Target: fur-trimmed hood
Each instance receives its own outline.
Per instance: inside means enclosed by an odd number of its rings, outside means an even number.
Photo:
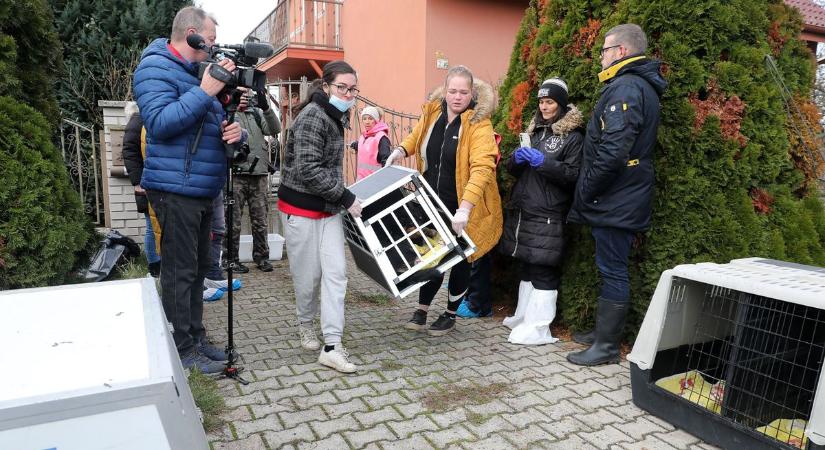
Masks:
[[[568,109],[564,116],[552,124],[551,128],[554,134],[564,136],[575,130],[584,126],[584,119],[582,114],[578,108],[573,104],[569,104]],[[528,126],[526,132],[532,134],[536,128],[536,119],[537,115],[535,115]]]
[[[469,108],[473,110],[473,114],[470,118],[470,123],[477,123],[483,120],[491,117],[496,106],[495,101],[495,96],[492,87],[487,83],[478,79],[474,79],[474,95],[473,100],[476,105]],[[445,88],[442,84],[432,92],[429,97],[428,101],[442,101],[444,98]]]

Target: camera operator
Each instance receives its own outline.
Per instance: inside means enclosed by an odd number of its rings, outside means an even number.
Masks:
[[[269,256],[267,219],[269,211],[267,197],[268,190],[267,177],[268,171],[272,166],[266,163],[270,160],[268,145],[264,136],[276,136],[281,130],[281,124],[269,103],[265,92],[256,93],[246,87],[238,87],[242,93],[235,117],[243,129],[247,130],[250,153],[246,161],[237,165],[239,172],[233,178],[234,204],[233,221],[230,238],[234,241],[234,254],[230,255],[227,247],[227,260],[235,261],[238,272],[245,273],[250,270],[238,261],[238,252],[244,203],[248,205],[253,239],[252,257],[259,270],[269,273],[274,269],[268,260]],[[256,156],[258,160],[254,167],[250,167]]]
[[[210,265],[210,231],[213,212],[212,201],[221,191],[225,181],[226,162],[224,145],[241,141],[244,134],[239,123],[227,124],[222,106],[215,96],[225,87],[207,72],[198,80],[198,63],[207,59],[207,52],[190,47],[186,42],[187,35],[200,34],[209,46],[215,43],[217,21],[200,8],[184,7],[174,18],[170,40],[159,38],[150,43],[144,51],[134,76],[134,92],[144,123],[147,139],[146,158],[141,183],[157,213],[162,233],[161,297],[167,319],[172,323],[174,340],[184,368],[196,367],[205,373],[219,373],[224,369],[225,352],[208,344],[203,323],[203,282]],[[235,69],[234,63],[227,58],[218,64],[230,72]]]

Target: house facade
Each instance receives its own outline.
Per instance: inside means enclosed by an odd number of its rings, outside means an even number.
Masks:
[[[447,70],[454,65],[466,65],[480,78],[495,85],[501,82],[506,73],[519,25],[529,1],[523,0],[280,0],[271,14],[251,32],[250,36],[275,46],[276,54],[262,63],[259,68],[266,72],[270,82],[303,77],[310,79],[318,77],[324,64],[335,59],[346,59],[358,72],[361,95],[377,103],[401,112],[419,115],[421,104],[435,87],[443,82]]]

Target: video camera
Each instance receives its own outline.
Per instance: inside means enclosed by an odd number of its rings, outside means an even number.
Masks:
[[[253,42],[247,42],[241,45],[230,45],[216,44],[212,46],[207,46],[203,37],[198,34],[192,34],[187,37],[187,43],[190,47],[204,51],[209,55],[206,61],[200,63],[199,67],[198,78],[202,79],[207,68],[212,77],[226,84],[217,97],[227,114],[227,122],[232,123],[243,93],[238,87],[247,88],[254,92],[264,92],[266,88],[266,74],[254,68],[260,58],[267,58],[274,54],[274,49],[269,43]],[[236,144],[227,148],[227,156],[236,164],[245,162],[249,153],[249,148],[247,144]],[[216,63],[228,57],[234,62],[236,69],[231,72]],[[250,171],[255,167],[252,163]]]
[[[207,60],[200,63],[198,76],[200,80],[209,65],[213,64],[209,70],[211,76],[226,84],[225,90],[231,91],[238,87],[244,87],[249,88],[256,92],[260,92],[265,89],[266,77],[264,73],[254,68],[260,58],[267,58],[274,54],[274,49],[269,43],[247,42],[241,45],[230,45],[216,44],[210,47],[206,45],[203,37],[197,34],[187,36],[187,42],[190,47],[207,52],[209,56]],[[231,72],[215,64],[226,58],[232,59],[237,68]]]

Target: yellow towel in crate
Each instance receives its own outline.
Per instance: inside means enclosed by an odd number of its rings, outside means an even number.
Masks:
[[[432,251],[424,242],[422,245],[415,245],[418,251],[421,256],[421,260],[425,260],[431,252],[434,255],[438,251],[445,245],[442,239],[437,235],[433,237],[426,236],[426,238],[429,242],[432,247]],[[438,258],[422,267],[421,270],[433,268],[438,265],[443,257]]]
[[[720,381],[714,384],[707,382],[698,371],[693,370],[688,372],[674,375],[657,380],[656,385],[683,398],[706,408],[718,414],[721,412],[721,406],[724,395],[724,389],[725,385],[724,381]]]
[[[774,438],[781,442],[787,443],[799,448],[806,448],[808,439],[805,437],[804,432],[807,424],[805,420],[801,419],[777,419],[765,426],[756,428],[757,431],[766,435]]]

